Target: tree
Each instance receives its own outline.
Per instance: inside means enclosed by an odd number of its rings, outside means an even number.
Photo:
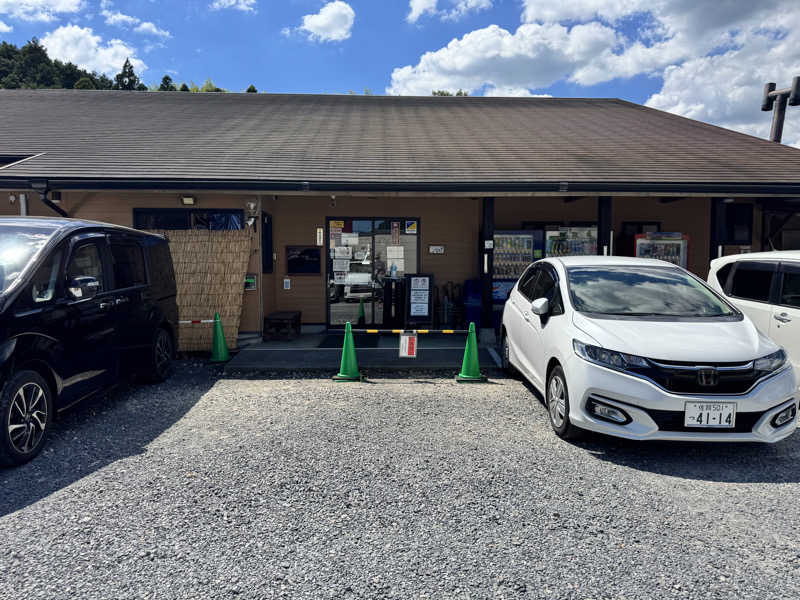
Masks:
[[[225,92],[225,90],[216,86],[210,78],[208,78],[203,85],[199,90],[201,92]]]
[[[256,93],[258,92],[257,88],[253,85],[252,84],[247,88],[246,92],[249,93]]]
[[[141,82],[137,85],[136,90],[137,91],[149,91],[149,89],[147,85]]]
[[[179,91],[184,92],[189,92],[190,90],[189,86],[185,83],[182,83],[181,87],[180,87]]]
[[[96,73],[93,73],[93,79],[97,89],[104,90],[109,90],[113,89],[113,81],[109,77],[104,74],[97,76]]]
[[[468,96],[470,94],[468,92],[461,89],[459,89],[455,94],[447,90],[434,90],[432,93],[433,96],[438,96],[449,97],[453,96],[464,97]]]
[[[129,59],[126,59],[121,72],[115,76],[113,88],[115,90],[125,90],[129,91],[136,90],[140,84],[140,81],[137,75],[135,74],[134,69]]]
[[[74,85],[74,89],[87,90],[95,90],[96,87],[93,81],[88,77],[84,76],[79,79]]]
[[[169,75],[165,75],[162,79],[161,83],[158,89],[160,91],[178,91],[172,79]]]

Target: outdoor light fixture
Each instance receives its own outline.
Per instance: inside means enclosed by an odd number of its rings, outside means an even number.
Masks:
[[[181,198],[182,205],[187,206],[194,206],[196,203],[196,198],[192,196],[185,196]]]
[[[13,205],[15,203],[16,199],[15,195],[14,194],[10,194],[9,197],[9,203]]]

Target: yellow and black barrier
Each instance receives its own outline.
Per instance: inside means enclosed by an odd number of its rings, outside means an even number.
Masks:
[[[351,329],[353,334],[439,334],[456,334],[467,335],[469,330],[435,329]],[[342,329],[333,329],[328,332],[331,333],[346,333],[346,330]]]

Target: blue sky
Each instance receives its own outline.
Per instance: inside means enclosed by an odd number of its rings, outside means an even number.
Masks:
[[[239,0],[197,0],[161,2],[147,0],[0,0],[0,38],[20,44],[35,36],[44,42],[52,56],[113,75],[130,55],[144,81],[153,85],[167,72],[177,81],[202,84],[208,76],[220,87],[239,92],[251,84],[266,92],[329,93],[363,92],[429,95],[432,89],[467,89],[474,95],[619,97],[764,137],[769,127],[769,115],[758,111],[761,89],[767,80],[785,87],[800,70],[800,4],[797,0],[558,0]],[[800,116],[787,122],[785,142],[800,145]]]

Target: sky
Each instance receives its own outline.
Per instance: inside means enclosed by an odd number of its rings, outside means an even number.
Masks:
[[[146,84],[157,84],[166,73],[176,81],[202,84],[209,76],[217,86],[240,92],[253,83],[259,91],[293,93],[364,93],[430,96],[432,89],[467,90],[471,95],[585,97],[617,97],[762,137],[769,135],[771,114],[759,111],[764,82],[775,81],[779,88],[789,86],[793,76],[800,75],[800,0],[184,0],[0,0],[0,39],[20,45],[37,36],[52,56],[113,76],[129,56]],[[789,107],[783,142],[800,147],[800,107]]]

